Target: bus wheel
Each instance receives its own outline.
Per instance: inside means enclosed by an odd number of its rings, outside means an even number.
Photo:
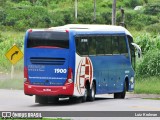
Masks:
[[[48,97],[42,96],[40,96],[36,95],[35,98],[35,102],[41,104],[47,104],[48,102]]]
[[[122,92],[118,93],[114,93],[114,99],[124,99],[126,94],[127,89],[126,91],[127,85],[126,87],[126,83],[125,81],[124,87]]]
[[[91,89],[89,90],[88,101],[94,101],[95,99],[95,85],[93,81]]]
[[[87,98],[87,94],[88,92],[87,85],[85,88],[85,92],[83,97],[82,98],[82,102],[86,102]]]

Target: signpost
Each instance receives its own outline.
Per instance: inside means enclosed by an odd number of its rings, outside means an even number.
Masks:
[[[116,0],[113,0],[112,7],[112,25],[116,25]]]
[[[12,47],[5,55],[10,62],[12,63],[11,74],[11,79],[13,79],[14,70],[14,66],[23,56],[23,54],[19,48],[15,45],[12,46]]]

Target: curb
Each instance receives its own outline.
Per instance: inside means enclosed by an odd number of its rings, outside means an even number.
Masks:
[[[133,98],[160,98],[160,94],[136,94],[132,93],[128,93],[127,92],[126,97]]]

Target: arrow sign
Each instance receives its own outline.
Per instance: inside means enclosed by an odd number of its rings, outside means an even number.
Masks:
[[[13,56],[18,54],[18,51],[15,51],[11,56],[11,61],[13,58]]]
[[[13,65],[17,63],[23,56],[23,54],[19,48],[15,45],[13,46],[12,47],[5,55],[7,58]]]

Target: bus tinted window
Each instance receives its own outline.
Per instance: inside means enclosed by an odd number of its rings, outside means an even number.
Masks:
[[[85,37],[76,37],[76,49],[78,54],[81,55],[98,55],[115,54],[125,54],[123,53],[127,54],[128,52],[127,47],[126,40],[125,36],[89,36]]]
[[[105,54],[105,37],[103,36],[97,36],[96,39],[96,54]]]
[[[88,55],[88,38],[86,37],[80,37],[76,38],[76,45],[77,53],[81,55]]]
[[[125,36],[119,36],[119,44],[120,52],[121,54],[126,53],[128,53],[127,48],[126,41],[125,40]]]
[[[110,36],[106,36],[105,39],[106,50],[105,53],[108,54],[112,54],[112,37]]]
[[[65,48],[69,48],[69,37],[68,33],[64,32],[59,32],[43,31],[34,31],[30,33],[29,32],[27,46],[29,48],[35,47],[39,47],[43,46],[48,47]]]
[[[113,54],[123,54],[126,53],[124,54],[128,53],[127,47],[126,40],[125,36],[113,36],[112,39],[112,50]]]
[[[89,47],[89,55],[96,55],[96,48],[95,50],[96,46],[96,37],[89,37],[88,43]]]
[[[112,48],[113,52],[112,50],[113,54],[120,54],[119,45],[119,37],[117,36],[113,36],[112,39]]]

